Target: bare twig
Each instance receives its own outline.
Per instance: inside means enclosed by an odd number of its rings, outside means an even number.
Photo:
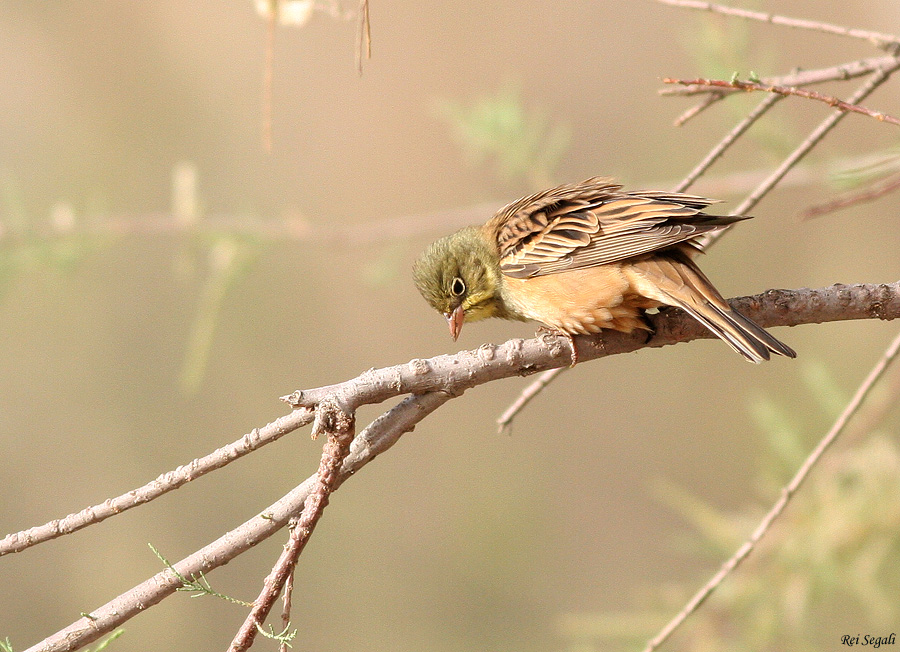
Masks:
[[[722,93],[708,92],[700,102],[687,110],[680,115],[673,121],[673,125],[677,127],[683,126],[687,121],[695,117],[714,104],[726,97],[727,93]]]
[[[773,95],[766,98],[756,107],[723,138],[707,155],[673,190],[677,192],[684,192],[717,160],[760,118],[784,96]]]
[[[283,631],[288,631],[291,621],[292,599],[295,573],[292,571],[288,576],[282,597],[283,601],[282,615],[282,627]],[[279,648],[279,652],[288,652],[289,643],[285,640],[280,643]],[[289,527],[293,528],[289,523]]]
[[[783,511],[821,457],[842,432],[850,420],[888,367],[895,359],[900,351],[900,335],[897,335],[880,359],[857,390],[853,397],[831,428],[806,459],[789,483],[783,488],[779,498],[748,539],[706,584],[698,591],[678,614],[644,647],[644,652],[653,652],[680,626],[739,565],[753,550]]]
[[[0,556],[21,551],[38,544],[76,531],[153,500],[233,461],[265,445],[276,441],[284,435],[310,423],[314,414],[313,410],[301,409],[281,417],[261,428],[255,429],[234,442],[172,471],[165,473],[143,486],[75,513],[26,530],[7,535],[0,542]]]
[[[717,94],[719,88],[730,88],[748,92],[759,91],[786,96],[793,95],[822,102],[841,111],[852,112],[868,116],[891,124],[900,125],[900,120],[890,115],[861,106],[843,101],[833,96],[824,95],[817,92],[795,87],[774,85],[736,80],[695,79],[687,80],[668,78],[664,78],[663,83],[695,87],[705,87],[717,90],[710,91]]]
[[[764,84],[783,86],[799,87],[834,81],[846,81],[850,79],[867,75],[891,64],[895,57],[891,55],[868,58],[825,68],[795,71],[783,76],[763,77],[760,81]],[[689,86],[684,88],[674,87],[659,89],[659,95],[670,95],[689,96],[699,94],[707,94],[711,92],[709,88],[700,86]],[[737,89],[723,89],[716,91],[724,96],[738,92]]]
[[[900,188],[900,174],[894,174],[859,191],[847,193],[828,202],[812,206],[801,213],[801,219],[805,220],[813,218],[858,204],[873,201]]]
[[[345,412],[332,400],[325,400],[318,405],[315,425],[313,429],[313,436],[325,431],[327,439],[312,489],[306,500],[300,517],[294,527],[290,528],[290,537],[270,574],[265,579],[263,588],[254,605],[232,642],[228,652],[245,652],[252,644],[257,633],[264,623],[288,579],[292,574],[298,560],[328,502],[330,493],[335,489],[339,481],[340,468],[350,449],[350,445],[354,437],[354,416]]]
[[[752,192],[746,198],[740,205],[735,208],[733,214],[746,214],[807,154],[848,114],[842,111],[835,111],[818,125],[802,143]],[[857,104],[864,99],[889,78],[891,74],[900,68],[900,57],[894,57],[890,65],[880,69],[868,78],[866,82],[856,90],[847,101],[851,104]],[[714,234],[707,234],[697,239],[698,246],[704,251],[730,229],[725,229]]]
[[[735,8],[698,0],[655,0],[662,4],[711,12],[751,20],[795,28],[866,40],[881,48],[886,48],[900,43],[900,37],[889,34],[857,29],[822,22],[791,18],[774,14]]]
[[[115,623],[123,623],[176,591],[182,584],[180,577],[195,577],[223,565],[280,530],[292,518],[300,513],[316,482],[315,474],[261,513],[184,559],[172,565],[174,571],[168,569],[159,573],[27,650],[26,652],[74,651],[98,639],[116,628]],[[451,398],[450,394],[438,391],[409,397],[374,421],[353,441],[350,453],[344,461],[337,482],[337,486],[396,443],[403,434],[414,428],[416,424]]]
[[[268,13],[266,28],[266,36],[262,96],[262,139],[265,152],[272,152],[272,124],[273,102],[273,76],[275,39],[277,28],[277,6],[273,3]]]
[[[558,376],[571,367],[561,367],[541,373],[536,380],[529,384],[520,394],[517,398],[503,413],[497,420],[498,428],[498,432],[502,433],[510,427],[513,420],[524,407],[539,393]]]

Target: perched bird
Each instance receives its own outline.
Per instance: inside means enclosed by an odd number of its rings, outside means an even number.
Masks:
[[[651,330],[643,310],[668,305],[683,309],[748,360],[758,363],[776,354],[794,358],[797,353],[731,307],[692,260],[700,250],[695,241],[701,235],[723,229],[746,216],[712,216],[703,212],[714,200],[692,195],[652,191],[625,191],[609,178],[595,177],[581,183],[563,185],[528,196],[504,207],[484,225],[467,227],[432,244],[415,263],[413,274],[417,287],[428,303],[446,317],[453,340],[457,338],[464,322],[492,317],[539,321],[569,337],[612,329],[628,333],[636,329]]]

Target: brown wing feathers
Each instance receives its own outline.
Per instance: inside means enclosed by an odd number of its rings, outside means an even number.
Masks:
[[[601,177],[536,194],[518,201],[501,210],[487,225],[497,240],[503,274],[516,278],[525,278],[611,263],[675,245],[744,218],[706,215],[701,210],[715,201],[698,196],[650,191],[622,192],[620,186]]]
[[[769,359],[771,352],[793,357],[797,354],[732,308],[691,260],[695,240],[700,234],[718,230],[746,216],[710,216],[702,211],[716,200],[696,196],[654,191],[623,192],[621,187],[604,178],[593,178],[579,184],[570,184],[522,199],[501,210],[486,226],[488,236],[495,238],[499,250],[501,271],[508,277],[524,279],[627,261],[621,268],[629,278],[632,290],[653,301],[682,308],[749,360],[756,362]]]

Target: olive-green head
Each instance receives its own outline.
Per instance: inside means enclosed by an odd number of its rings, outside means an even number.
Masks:
[[[413,278],[421,294],[430,305],[447,318],[451,335],[456,341],[464,321],[475,321],[490,317],[507,317],[500,293],[501,275],[496,247],[485,235],[482,227],[467,227],[432,244],[420,257],[413,267]]]

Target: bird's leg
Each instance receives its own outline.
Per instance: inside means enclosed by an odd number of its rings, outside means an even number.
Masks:
[[[649,343],[652,338],[656,335],[656,329],[653,323],[648,316],[646,312],[642,312],[640,318],[643,323],[646,334],[646,338],[644,344]]]

